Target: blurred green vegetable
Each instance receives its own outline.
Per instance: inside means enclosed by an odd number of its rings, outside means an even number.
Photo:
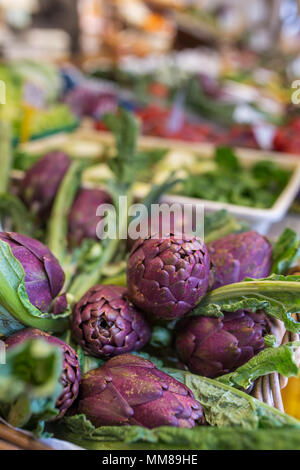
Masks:
[[[188,172],[183,184],[178,188],[177,192],[185,196],[220,202],[229,203],[242,206],[260,208],[266,209],[272,207],[278,197],[286,186],[292,173],[280,167],[274,162],[268,161],[261,161],[249,168],[243,168],[240,164],[238,157],[234,154],[232,150],[226,147],[217,149],[215,157],[216,169],[205,173],[197,173]]]

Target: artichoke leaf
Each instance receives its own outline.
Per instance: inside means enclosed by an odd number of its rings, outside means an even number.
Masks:
[[[57,332],[62,331],[67,328],[68,323],[67,316],[71,313],[67,311],[61,315],[47,314],[43,314],[35,307],[30,303],[25,286],[25,273],[21,264],[13,255],[10,247],[6,242],[0,241],[0,334],[7,336],[27,326],[37,328],[46,331],[52,331]]]
[[[246,363],[233,372],[220,377],[217,381],[234,387],[247,389],[260,377],[274,372],[278,372],[286,377],[298,376],[299,370],[295,357],[296,350],[300,347],[300,341],[296,341],[277,347],[267,348],[252,358]]]
[[[209,292],[200,302],[196,308],[190,313],[190,317],[198,315],[216,317],[222,317],[224,312],[234,312],[241,309],[246,309],[255,312],[258,310],[263,310],[269,315],[282,321],[288,331],[296,333],[300,331],[300,323],[295,320],[292,315],[300,311],[300,276],[286,276],[273,274],[269,277],[264,279],[245,279],[243,282],[227,285]]]

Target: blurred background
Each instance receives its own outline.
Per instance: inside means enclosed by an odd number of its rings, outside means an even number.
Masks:
[[[266,155],[278,162],[300,162],[300,0],[6,0],[0,0],[0,68],[1,92],[0,119],[11,126],[18,171],[26,168],[26,155],[42,152],[48,139],[83,127],[100,133],[105,131],[102,121],[103,114],[123,106],[139,115],[144,136],[158,140],[160,148],[172,142],[172,164],[189,158],[186,153],[176,151],[176,142],[192,144],[200,151],[208,146],[228,146],[244,149],[246,155]],[[235,201],[222,199],[214,194],[206,198],[219,203],[228,202],[239,206],[238,215],[247,218],[253,226],[275,238],[284,227],[291,226],[300,234],[300,198],[295,196],[300,189],[300,173],[296,172],[290,189],[280,199],[275,209],[271,210],[276,201],[261,187],[260,198],[240,197]],[[292,378],[284,394],[286,411],[300,419],[300,381]],[[204,198],[191,183],[184,196]],[[266,166],[273,182],[285,176]],[[90,146],[76,151],[86,153],[94,149]],[[251,185],[249,179],[243,184],[250,193]],[[270,213],[259,214],[259,209],[269,209]]]

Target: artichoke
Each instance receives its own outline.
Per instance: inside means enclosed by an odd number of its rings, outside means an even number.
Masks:
[[[35,339],[43,339],[48,343],[61,349],[63,356],[63,369],[60,382],[62,383],[63,390],[56,403],[56,406],[59,411],[59,415],[55,419],[61,419],[74,402],[78,395],[79,390],[80,374],[79,362],[78,357],[74,350],[68,345],[59,339],[37,329],[28,328],[20,331],[7,338],[5,342],[7,349],[17,346],[25,341]]]
[[[112,202],[110,195],[106,192],[102,190],[97,189],[81,188],[78,193],[70,211],[68,224],[69,226],[69,241],[72,246],[79,246],[84,239],[90,239],[97,240],[96,228],[101,219],[96,213],[98,207],[103,204],[111,204]]]
[[[0,232],[0,240],[9,244],[13,255],[21,264],[25,273],[25,286],[28,297],[31,303],[39,310],[43,313],[49,312],[52,306],[53,313],[58,314],[63,313],[67,307],[67,302],[65,294],[57,297],[64,285],[64,273],[57,260],[47,247],[39,241],[17,233],[11,232]]]
[[[228,373],[233,371],[251,359],[255,355],[264,349],[264,336],[271,332],[271,323],[267,316],[261,311],[256,313],[241,310],[236,312],[232,312],[224,313],[224,318],[196,317],[180,320],[178,327],[178,333],[175,344],[179,358],[187,365],[191,372],[210,378],[214,378]]]
[[[128,295],[132,302],[151,316],[162,319],[174,319],[183,316],[193,309],[208,290],[210,278],[210,257],[203,241],[185,236],[179,239],[172,235],[167,238],[138,240],[131,251],[127,267],[127,275]]]
[[[206,424],[201,404],[195,400],[191,391],[184,385],[158,369],[153,363],[138,356],[128,354],[116,357],[106,362],[104,366],[87,373],[82,379],[78,404],[78,412],[84,414],[96,427],[105,426],[137,425],[152,428],[163,426],[170,426],[191,428],[198,424]]]
[[[149,326],[142,316],[130,303],[127,298],[126,289],[117,286],[99,285],[90,289],[77,304],[74,310],[72,322],[72,329],[75,340],[81,345],[84,350],[94,356],[104,358],[141,349],[149,340],[151,335],[151,331]]]
[[[272,259],[272,246],[266,238],[254,231],[244,232],[246,233],[232,234],[215,241],[207,245],[211,261],[214,266],[215,272],[215,277],[213,289],[226,285],[240,282],[249,277],[257,279],[268,277],[271,271]]]
[[[44,222],[48,217],[52,207],[58,189],[71,163],[69,158],[64,152],[52,152],[47,154],[28,170],[23,180],[20,194],[21,198],[28,208]]]

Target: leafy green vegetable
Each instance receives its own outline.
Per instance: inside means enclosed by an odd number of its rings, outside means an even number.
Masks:
[[[96,450],[137,450],[141,449],[148,450],[223,450],[293,450],[300,449],[300,429],[288,427],[283,427],[272,429],[251,429],[231,428],[197,427],[193,429],[187,429],[167,427],[158,428],[151,430],[139,427],[103,427],[95,429],[83,414],[71,417],[65,418],[63,424],[58,431],[59,436],[87,449]]]
[[[215,156],[215,160],[220,170],[232,172],[240,171],[241,167],[238,159],[234,152],[232,148],[226,147],[219,147],[216,149]]]
[[[278,372],[286,377],[298,376],[299,370],[295,360],[295,352],[298,347],[300,347],[300,342],[288,343],[279,347],[273,348],[268,348],[262,351],[232,373],[223,376],[217,379],[220,382],[238,388],[247,389],[260,377],[274,372]]]
[[[272,273],[281,274],[286,274],[291,266],[296,262],[300,254],[300,241],[298,236],[296,232],[290,228],[286,228],[275,244],[273,250],[273,258]]]
[[[262,428],[269,429],[284,426],[300,428],[300,422],[292,417],[273,408],[245,393],[219,381],[202,377],[183,371],[169,369],[167,372],[183,383],[192,390],[197,400],[201,403],[204,408],[206,419],[209,425],[218,427],[237,426],[246,429],[253,429]]]
[[[56,401],[62,391],[62,386],[60,382],[62,371],[62,355],[60,350],[42,340],[35,341],[31,340],[25,342],[19,346],[8,350],[6,356],[6,364],[0,366],[0,414],[7,422],[13,426],[27,429],[39,434],[43,433],[44,426],[44,422],[55,418],[59,413],[55,406]]]
[[[179,186],[177,192],[186,196],[239,205],[248,207],[265,208],[271,208],[282,191],[286,186],[289,180],[291,173],[285,169],[279,167],[275,162],[267,161],[262,161],[249,168],[244,168],[240,165],[239,160],[232,150],[226,147],[221,147],[216,150],[215,160],[216,164],[216,169],[205,173],[198,173],[189,172],[186,177],[183,184]]]
[[[30,303],[25,286],[25,274],[22,266],[12,253],[10,247],[7,243],[0,241],[0,283],[1,287],[0,292],[0,334],[7,336],[23,328],[24,325],[34,327],[46,331],[52,331],[57,332],[65,330],[68,324],[67,316],[71,312],[67,312],[61,315],[43,314]]]
[[[258,310],[263,309],[267,314],[284,322],[285,326],[288,331],[296,332],[300,331],[300,324],[291,315],[300,311],[300,276],[283,276],[274,274],[268,278],[259,280],[247,279],[242,282],[225,286],[214,290],[207,294],[195,309],[191,313],[192,316],[198,315],[218,317],[223,316],[223,312],[236,311],[242,309],[248,309],[254,312]]]

